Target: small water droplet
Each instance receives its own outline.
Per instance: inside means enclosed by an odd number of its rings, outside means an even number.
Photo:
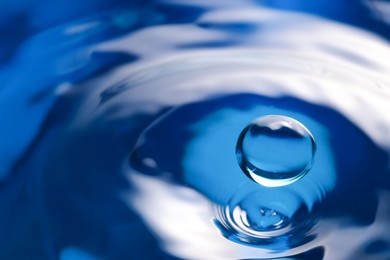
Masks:
[[[291,184],[301,178],[311,169],[315,154],[316,148],[316,144],[313,136],[307,128],[297,120],[286,116],[274,115],[269,115],[258,118],[243,129],[238,139],[236,150],[237,158],[241,168],[247,176],[256,182],[264,186],[275,187]]]

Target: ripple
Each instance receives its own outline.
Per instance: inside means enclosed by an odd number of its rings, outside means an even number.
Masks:
[[[283,191],[272,192],[268,190],[255,191],[248,193],[244,191],[240,190],[232,197],[226,205],[213,205],[215,216],[214,222],[222,235],[236,242],[254,247],[265,248],[278,253],[283,252],[292,246],[299,247],[312,241],[315,237],[313,230],[319,217],[309,211],[307,207],[297,194]]]

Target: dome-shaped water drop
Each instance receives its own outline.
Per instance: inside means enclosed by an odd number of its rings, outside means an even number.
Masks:
[[[292,118],[286,116],[276,115],[270,115],[258,118],[243,129],[238,139],[236,150],[237,158],[241,168],[247,176],[256,182],[264,186],[273,187],[288,185],[303,177],[312,167],[316,149],[316,144],[313,136],[307,128],[303,124]]]

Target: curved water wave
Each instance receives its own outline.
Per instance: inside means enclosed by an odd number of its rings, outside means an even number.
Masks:
[[[29,3],[16,0],[1,7],[0,26],[0,80],[0,120],[5,130],[0,136],[0,188],[1,230],[0,259],[7,259],[139,259],[254,259],[270,257],[296,257],[304,259],[341,259],[369,257],[385,258],[388,254],[389,156],[390,152],[389,87],[390,57],[387,24],[374,14],[374,5],[387,7],[383,1],[369,4],[322,0],[312,5],[297,1],[287,7],[280,1],[135,1],[130,3],[121,1],[86,1],[76,7],[59,0],[63,13],[49,11],[46,16],[39,12],[52,9],[52,4],[42,0],[34,9]],[[265,187],[254,182],[242,171],[236,157],[236,144],[241,131],[256,118],[271,115],[293,118],[309,129],[316,141],[316,154],[310,169],[301,179],[281,187]],[[277,150],[286,158],[294,151]],[[13,30],[5,29],[7,24],[14,24]]]

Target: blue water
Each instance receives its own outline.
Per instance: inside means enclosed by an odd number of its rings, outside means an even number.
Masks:
[[[0,169],[0,259],[299,259],[388,259],[390,255],[390,118],[390,1],[308,1],[230,1],[176,0],[154,1],[91,0],[87,1],[30,1],[17,0],[0,3]],[[294,127],[267,125],[265,139],[259,139],[258,131],[246,132],[246,127],[258,119],[276,115],[294,123]],[[239,139],[243,131],[254,135]],[[267,183],[257,177],[264,174]],[[241,154],[250,155],[244,162]]]
[[[236,147],[237,160],[244,173],[250,178],[261,185],[271,187],[282,186],[290,184],[302,178],[311,168],[315,156],[316,148],[315,139],[307,128],[299,122],[292,118],[278,115],[271,115],[258,118],[245,127],[239,136]]]

